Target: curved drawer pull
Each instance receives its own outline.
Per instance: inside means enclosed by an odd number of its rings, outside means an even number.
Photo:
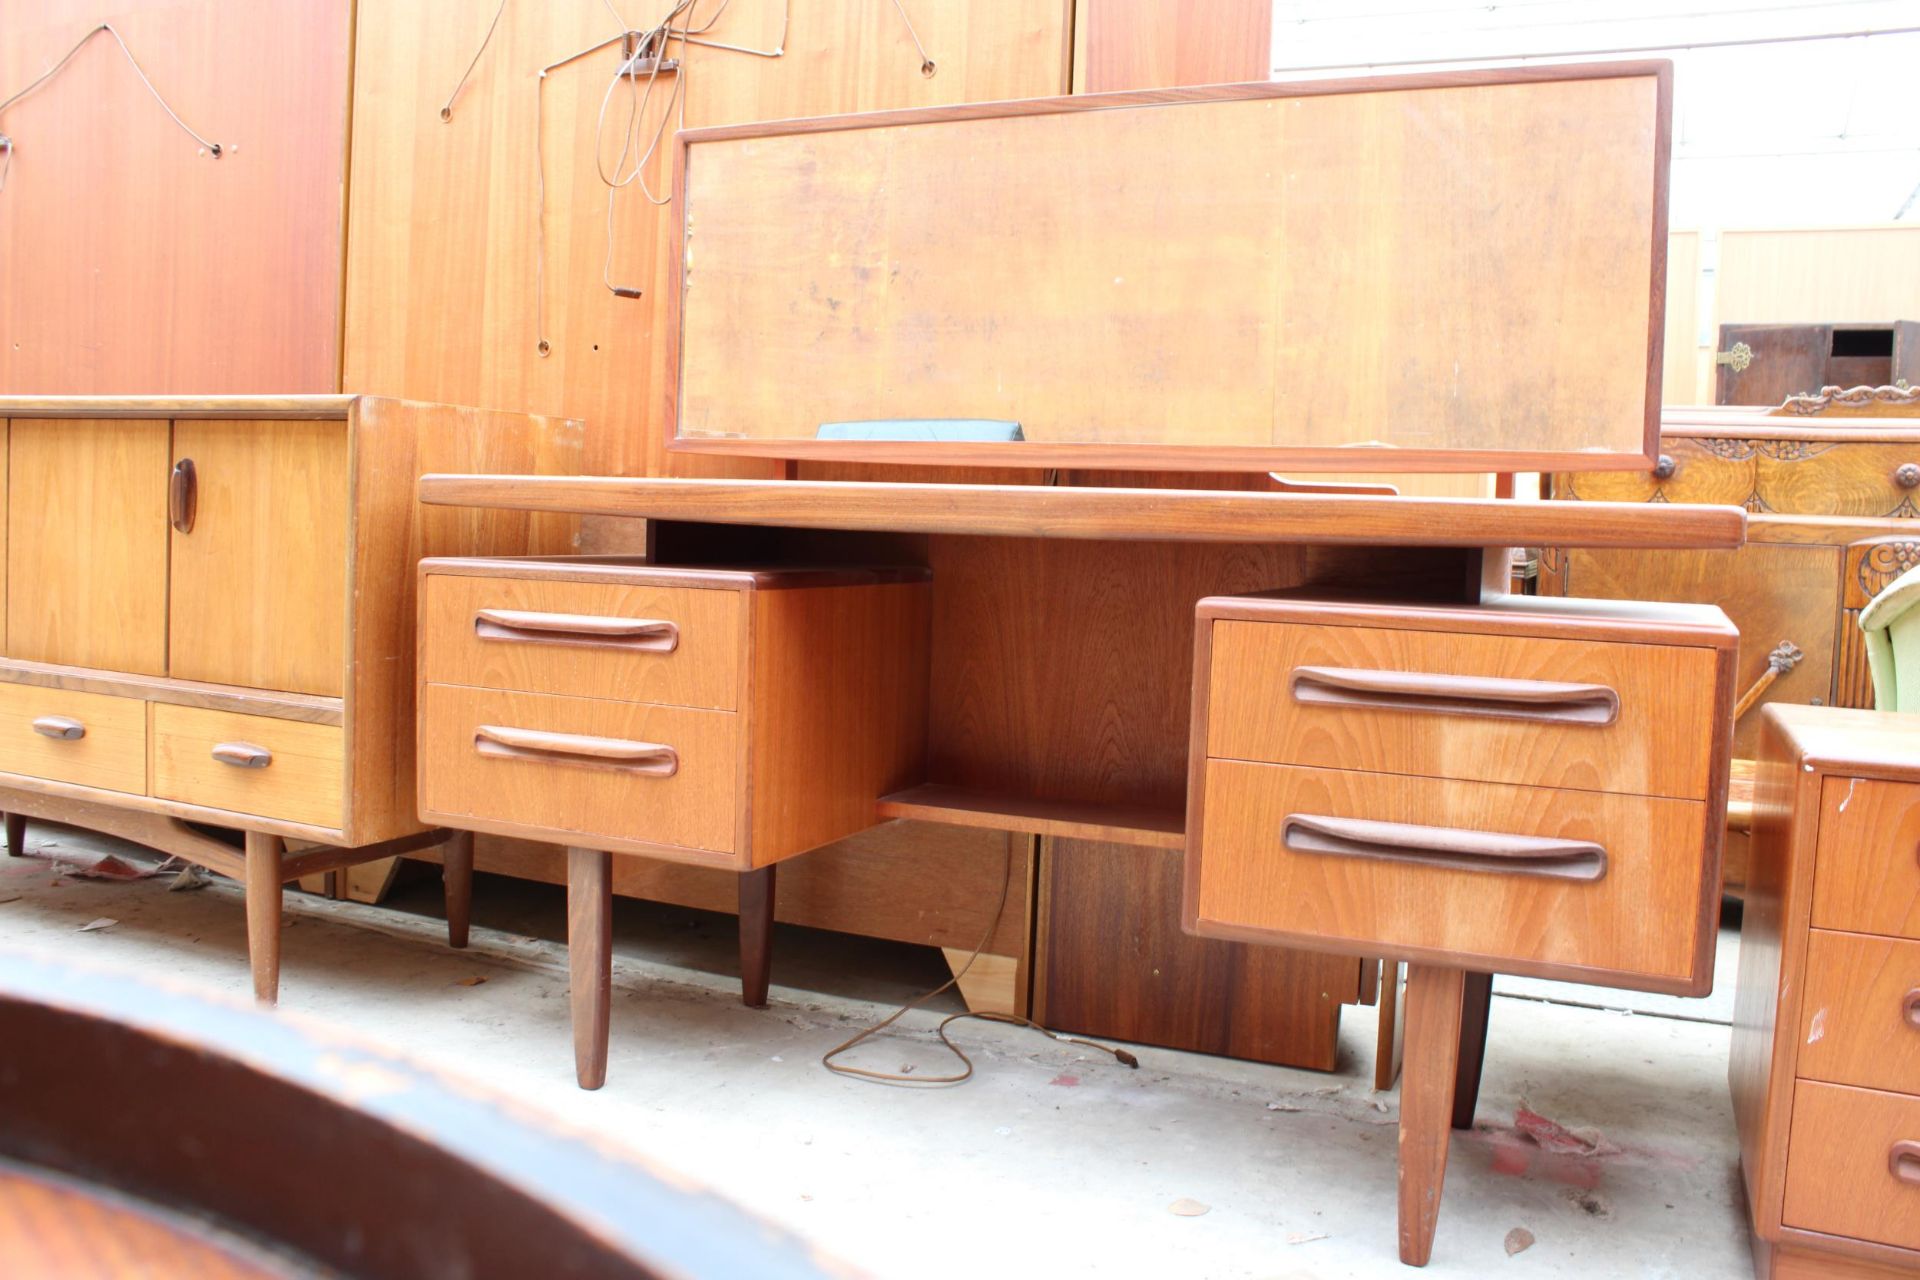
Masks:
[[[191,534],[195,525],[197,514],[197,472],[192,458],[181,458],[174,464],[169,483],[169,517],[172,528],[183,534]]]
[[[272,763],[272,753],[268,748],[245,742],[223,742],[215,745],[210,752],[214,760],[234,767],[252,769],[264,769]]]
[[[1915,988],[1907,993],[1903,1001],[1903,1010],[1905,1021],[1915,1029],[1920,1030],[1920,988]]]
[[[660,653],[672,652],[678,645],[678,626],[671,621],[552,613],[486,608],[475,612],[474,635],[483,640],[613,647]]]
[[[652,777],[668,778],[678,772],[678,754],[671,746],[640,741],[558,733],[481,724],[475,729],[474,746],[481,755],[615,768]]]
[[[1907,1140],[1894,1143],[1889,1154],[1889,1172],[1898,1180],[1920,1187],[1920,1142]]]
[[[1609,725],[1618,718],[1619,699],[1615,690],[1604,685],[1383,670],[1306,666],[1294,668],[1289,686],[1298,703],[1505,718],[1562,724]]]
[[[1586,841],[1324,816],[1290,814],[1283,820],[1281,836],[1285,848],[1297,852],[1369,858],[1424,865],[1440,869],[1529,875],[1589,882],[1600,881],[1607,872],[1607,854],[1602,846]]]
[[[86,728],[82,722],[65,716],[49,715],[36,718],[31,722],[34,732],[46,737],[62,740],[78,740],[86,737]]]

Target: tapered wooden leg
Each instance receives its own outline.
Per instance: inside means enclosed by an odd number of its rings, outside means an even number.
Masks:
[[[276,1003],[279,982],[283,879],[282,866],[285,844],[280,837],[247,831],[245,838],[245,897],[249,954],[256,1000],[267,1005]]]
[[[1422,1267],[1430,1260],[1445,1175],[1466,974],[1460,970],[1410,963],[1406,988],[1406,1021],[1399,1138],[1398,1224],[1400,1261]]]
[[[739,875],[739,945],[743,1003],[750,1008],[765,1008],[770,977],[772,928],[774,918],[775,866],[769,866]]]
[[[578,1085],[585,1090],[599,1089],[605,1082],[610,1021],[612,887],[610,854],[600,850],[568,848],[568,931],[571,1015]]]
[[[1491,973],[1467,972],[1465,976],[1459,1052],[1451,1124],[1455,1130],[1470,1130],[1473,1126],[1485,1058],[1493,978]]]
[[[454,831],[442,847],[443,885],[449,944],[454,948],[466,948],[468,941],[472,892],[474,834],[466,831]]]
[[[15,857],[25,857],[25,843],[26,819],[25,815],[8,812],[5,816],[5,835],[8,855]]]

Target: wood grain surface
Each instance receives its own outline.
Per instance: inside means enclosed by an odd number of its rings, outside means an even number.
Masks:
[[[1920,1095],[1920,943],[1814,929],[1808,943],[1802,1014],[1802,1040],[1797,1069],[1801,1078]]]
[[[1824,781],[1820,797],[1819,841],[1815,869],[1812,923],[1817,928],[1851,930],[1920,940],[1920,785],[1832,775]]]
[[[103,694],[52,690],[0,683],[0,770],[44,777],[138,795],[147,791],[147,707],[142,701]],[[70,739],[48,736],[37,726],[56,720],[79,730],[80,736]]]
[[[1889,1168],[1891,1150],[1899,1141],[1916,1144],[1914,1162],[1920,1165],[1920,1098],[1802,1080],[1794,1087],[1793,1118],[1788,1150],[1782,1222],[1786,1226],[1920,1251],[1920,1181],[1900,1178]]]
[[[7,110],[0,126],[15,142],[0,227],[0,390],[9,393],[326,393],[339,389],[341,290],[352,4],[345,0],[281,3],[229,0],[183,5],[173,0],[50,0],[8,7],[0,19],[0,96],[10,95],[54,63],[91,25],[110,20],[157,90],[188,124],[223,149],[216,160],[168,119],[108,35],[95,36],[56,79]]]
[[[157,704],[150,707],[151,789],[155,797],[318,826],[341,827],[345,808],[343,735],[341,728],[200,708]],[[236,767],[213,757],[214,747],[229,742],[257,745],[271,752],[271,763],[259,768]]]

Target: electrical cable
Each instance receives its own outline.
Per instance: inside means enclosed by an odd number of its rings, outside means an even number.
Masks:
[[[972,1059],[949,1037],[947,1028],[955,1022],[973,1019],[1026,1027],[1059,1042],[1082,1046],[1112,1055],[1121,1065],[1137,1070],[1140,1061],[1131,1052],[1085,1038],[1051,1030],[1025,1016],[988,1011],[965,1011],[947,1016],[934,1029],[942,1045],[963,1064],[963,1070],[953,1074],[933,1076],[883,1071],[837,1063],[835,1059],[878,1035],[905,1015],[959,984],[980,957],[999,926],[1007,904],[1012,867],[1012,841],[1007,842],[999,901],[986,929],[967,961],[945,982],[897,1008],[884,1019],[865,1028],[823,1054],[820,1063],[831,1073],[894,1086],[931,1087],[963,1084],[975,1074]]]
[[[102,22],[87,31],[56,63],[23,88],[0,102],[0,115],[45,85],[61,72],[90,40],[103,32],[111,36],[135,74],[155,101],[179,129],[195,141],[214,158],[221,158],[225,149],[222,145],[207,138],[187,124],[159,92],[137,61],[125,41],[111,23]],[[0,169],[0,191],[4,190],[16,144],[11,137],[0,135],[0,150],[5,152],[5,164]]]

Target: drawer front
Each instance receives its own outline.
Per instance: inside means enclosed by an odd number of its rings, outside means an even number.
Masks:
[[[1196,900],[1187,904],[1200,932],[1223,925],[1222,936],[1261,936],[1312,948],[1317,940],[1344,943],[1335,949],[1407,959],[1440,959],[1465,967],[1607,982],[1614,973],[1666,989],[1689,988],[1704,946],[1705,804],[1700,802],[1212,760],[1206,764]]]
[[[1756,481],[1758,510],[1776,513],[1866,517],[1913,516],[1920,493],[1920,439],[1907,443],[1788,441],[1760,441]]]
[[[1814,930],[1810,936],[1804,983],[1802,1039],[1797,1071],[1803,1078],[1920,1095],[1920,943]]]
[[[1842,777],[1825,778],[1820,801],[1812,922],[1815,927],[1920,939],[1920,785]]]
[[[424,682],[727,710],[738,709],[741,663],[743,592],[648,585],[634,586],[433,574],[427,578],[422,612]]]
[[[94,693],[74,692],[7,683],[0,686],[0,771],[144,796],[147,789],[147,713],[144,701]]]
[[[159,798],[331,829],[344,828],[344,738],[341,726],[323,725],[191,707],[155,704],[152,709],[152,793]]]
[[[1421,631],[1222,620],[1214,622],[1206,754],[1243,760],[1699,799],[1707,795],[1714,693],[1715,652],[1705,649]]]
[[[1582,500],[1632,502],[1660,501],[1687,504],[1744,505],[1754,491],[1758,459],[1754,452],[1741,441],[1706,441],[1692,437],[1669,437],[1661,439],[1660,456],[1673,464],[1669,474],[1623,471],[1558,474],[1554,477],[1555,493],[1571,494]]]
[[[495,826],[517,828],[532,838],[590,844],[594,837],[662,844],[719,853],[734,851],[738,792],[736,717],[732,713],[646,704],[429,685],[422,697],[419,797],[424,815],[482,819]]]
[[[1781,1222],[1786,1226],[1904,1248],[1920,1249],[1920,1098],[1806,1081],[1795,1084]]]

